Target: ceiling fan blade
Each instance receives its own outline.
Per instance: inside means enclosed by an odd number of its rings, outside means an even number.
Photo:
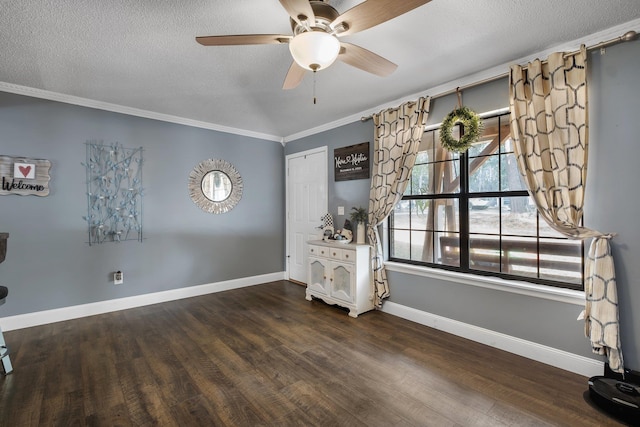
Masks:
[[[345,31],[339,32],[339,36],[347,35],[362,31],[385,22],[401,15],[427,3],[432,0],[405,0],[401,1],[385,0],[366,0],[343,13],[331,23],[331,28],[337,29],[342,23],[346,27]]]
[[[302,21],[308,21],[310,26],[315,24],[315,15],[311,6],[308,0],[280,0],[280,2],[292,19],[299,24],[304,25]]]
[[[291,66],[288,71],[282,88],[285,90],[293,89],[298,86],[301,82],[307,70],[299,66],[294,60]]]
[[[254,35],[232,35],[210,36],[206,36],[196,37],[196,41],[202,45],[207,46],[245,45],[266,44],[277,44],[288,43],[292,36],[288,35],[272,34],[256,34]]]
[[[398,65],[362,47],[348,43],[341,43],[341,50],[338,59],[347,64],[373,74],[383,77],[387,76],[394,72]]]

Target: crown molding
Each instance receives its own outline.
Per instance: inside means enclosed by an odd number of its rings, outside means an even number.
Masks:
[[[632,30],[640,33],[640,18],[572,41],[556,45],[525,57],[483,70],[414,94],[402,97],[350,116],[313,128],[284,137],[283,144],[358,121],[363,117],[367,117],[389,108],[395,108],[399,105],[425,96],[436,97],[441,94],[454,90],[459,87],[471,86],[478,82],[490,80],[507,73],[512,64],[526,64],[536,58],[546,57],[554,52],[563,51],[568,52],[576,50],[583,44],[588,47],[605,41],[619,37],[626,32]]]
[[[0,91],[55,101],[134,116],[211,130],[270,141],[278,142],[284,146],[289,142],[359,121],[364,117],[369,116],[383,110],[396,107],[408,101],[412,101],[423,96],[435,97],[459,87],[469,86],[482,81],[491,79],[506,73],[512,64],[525,64],[538,57],[547,57],[551,52],[576,50],[583,44],[589,46],[618,37],[628,31],[633,30],[640,33],[640,18],[572,41],[556,45],[547,49],[510,62],[486,69],[414,94],[402,97],[346,117],[287,136],[281,136],[266,134],[200,121],[114,104],[79,97],[0,81]]]
[[[194,120],[176,116],[99,101],[45,90],[0,81],[0,91],[74,105],[134,116],[193,127],[217,131],[232,134],[276,142],[283,144],[283,137],[272,135],[235,128],[202,121]]]

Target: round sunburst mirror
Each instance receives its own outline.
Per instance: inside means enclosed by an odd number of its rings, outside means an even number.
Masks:
[[[242,178],[235,168],[229,162],[219,159],[209,159],[200,163],[191,171],[188,184],[190,196],[194,203],[206,212],[217,214],[228,212],[235,207],[242,197],[243,185]]]

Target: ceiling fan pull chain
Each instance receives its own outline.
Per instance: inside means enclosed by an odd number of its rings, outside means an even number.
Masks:
[[[313,104],[315,105],[317,104],[316,91],[316,70],[313,70]]]

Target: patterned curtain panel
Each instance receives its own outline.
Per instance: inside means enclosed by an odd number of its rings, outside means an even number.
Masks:
[[[588,154],[588,118],[586,68],[586,50],[584,46],[577,54],[565,57],[563,53],[554,53],[544,62],[536,60],[523,67],[516,65],[511,67],[510,86],[511,131],[519,169],[536,204],[540,215],[553,228],[564,235],[576,239],[593,238],[585,266],[585,334],[590,339],[594,353],[607,356],[612,371],[623,372],[623,363],[619,335],[618,304],[614,265],[609,242],[611,236],[580,226],[583,210]]]
[[[402,196],[408,184],[428,115],[430,98],[421,98],[416,102],[405,103],[398,108],[385,110],[373,116],[375,130],[372,181],[370,195],[368,225],[367,233],[369,240],[373,247],[372,265],[373,269],[375,289],[374,302],[377,307],[381,307],[383,299],[389,297],[389,289],[384,268],[384,262],[381,242],[378,232],[378,227],[389,215]]]

